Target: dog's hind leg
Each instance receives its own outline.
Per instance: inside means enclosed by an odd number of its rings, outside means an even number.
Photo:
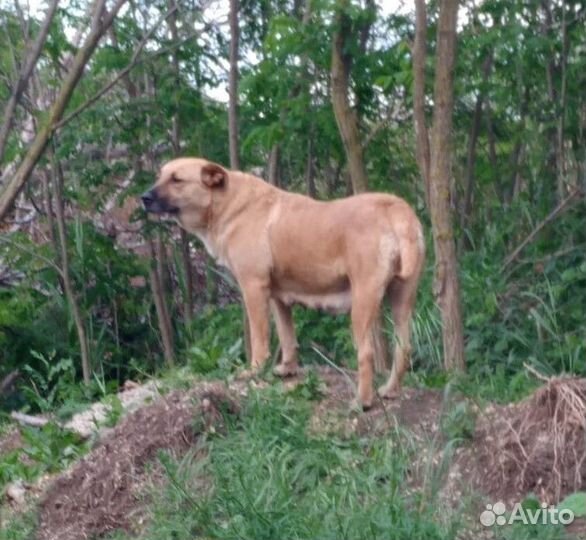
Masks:
[[[395,343],[393,363],[390,377],[387,383],[380,388],[378,392],[380,396],[388,399],[398,397],[402,380],[410,364],[411,342],[411,321],[419,276],[416,275],[406,280],[397,278],[389,285],[387,294],[390,302],[395,331]]]
[[[275,321],[278,336],[282,352],[282,360],[274,369],[275,374],[282,377],[296,374],[298,370],[298,343],[296,337],[291,307],[274,298],[271,302],[271,306]]]
[[[379,311],[382,298],[381,288],[375,286],[368,288],[355,287],[352,291],[352,301],[351,316],[353,336],[358,358],[358,400],[363,409],[367,409],[372,406],[373,398],[373,368],[374,346],[372,336],[372,327]]]

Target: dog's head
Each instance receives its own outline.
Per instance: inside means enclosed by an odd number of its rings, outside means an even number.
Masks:
[[[199,228],[205,226],[211,204],[213,191],[225,188],[228,181],[228,171],[219,165],[203,159],[193,158],[179,158],[166,163],[161,169],[155,185],[141,196],[146,211],[159,214],[166,213],[173,215],[187,228]]]

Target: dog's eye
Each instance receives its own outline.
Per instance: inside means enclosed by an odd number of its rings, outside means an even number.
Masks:
[[[170,180],[174,183],[180,183],[182,180],[176,176],[177,175],[172,174]]]

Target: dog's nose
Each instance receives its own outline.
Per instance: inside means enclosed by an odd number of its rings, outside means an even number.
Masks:
[[[155,196],[152,190],[149,190],[144,193],[141,197],[141,199],[145,208],[147,208],[154,202],[155,198]]]

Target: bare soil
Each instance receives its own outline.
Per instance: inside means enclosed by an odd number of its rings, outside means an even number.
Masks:
[[[404,388],[399,398],[392,400],[387,400],[376,397],[372,408],[365,413],[349,414],[349,408],[355,396],[355,372],[327,367],[319,367],[317,372],[324,385],[324,398],[316,404],[312,421],[312,429],[321,432],[333,431],[347,435],[356,434],[363,436],[381,436],[398,427],[410,430],[415,437],[428,437],[438,433],[442,402],[442,393],[436,390],[426,389]],[[293,379],[290,384],[296,384]]]
[[[147,484],[152,484],[150,465],[154,462],[158,452],[164,450],[175,456],[181,455],[194,445],[199,435],[212,425],[217,429],[221,428],[224,411],[237,414],[237,404],[229,397],[224,384],[202,384],[190,392],[173,392],[153,404],[140,409],[129,415],[82,460],[50,485],[41,501],[38,534],[38,540],[79,540],[96,537],[117,529],[132,530],[141,523],[145,495],[143,488]]]

